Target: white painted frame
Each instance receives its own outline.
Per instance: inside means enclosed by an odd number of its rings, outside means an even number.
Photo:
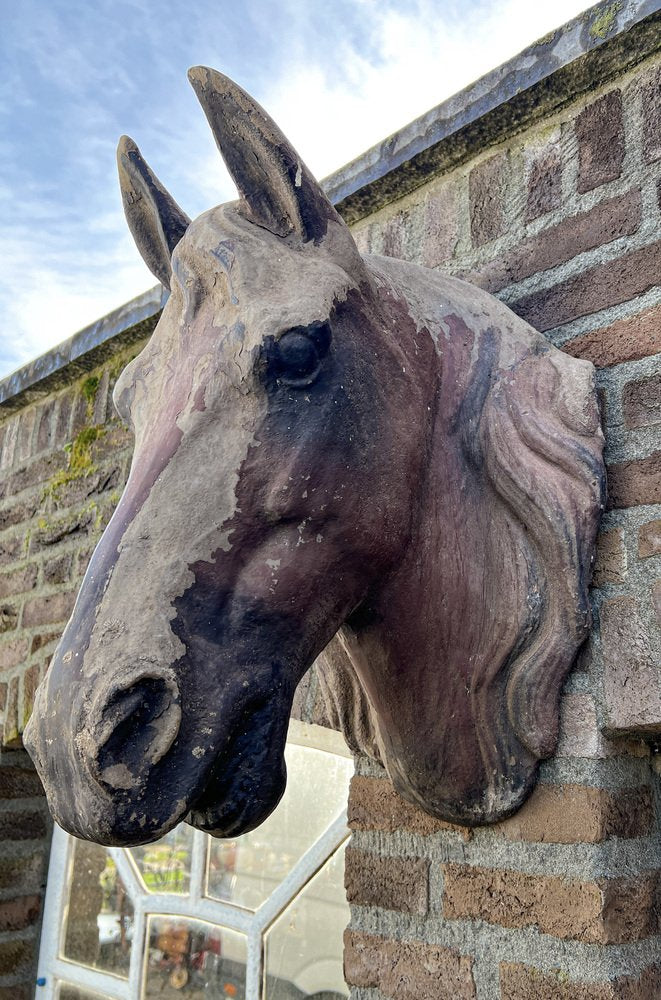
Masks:
[[[204,896],[207,852],[210,838],[201,831],[193,830],[189,894],[148,893],[141,884],[137,870],[128,852],[122,848],[105,848],[115,863],[134,910],[130,960],[128,979],[62,958],[67,916],[66,912],[71,874],[73,838],[55,824],[52,842],[40,948],[38,979],[46,982],[36,988],[35,1000],[57,1000],[60,982],[64,982],[114,1000],[137,1000],[141,995],[147,951],[144,943],[148,916],[177,915],[210,922],[244,934],[247,940],[246,982],[245,993],[247,1000],[262,1000],[264,979],[264,933],[349,836],[345,808],[258,909],[253,911]],[[341,735],[321,727],[292,721],[289,728],[288,742],[347,757],[351,755]]]

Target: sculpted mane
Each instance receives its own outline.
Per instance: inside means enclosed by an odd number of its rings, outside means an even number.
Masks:
[[[405,293],[422,336],[432,336],[438,352],[438,403],[422,523],[410,543],[413,576],[423,588],[409,604],[390,588],[395,619],[417,618],[417,627],[433,639],[422,643],[409,634],[406,675],[416,674],[412,658],[426,659],[438,682],[417,691],[411,731],[393,743],[386,709],[358,680],[376,651],[358,640],[349,623],[317,661],[331,724],[342,729],[352,748],[384,763],[395,785],[404,796],[429,810],[430,796],[436,799],[434,813],[453,822],[490,822],[515,810],[531,789],[539,760],[552,754],[557,740],[559,694],[579,647],[589,633],[590,613],[587,594],[598,516],[604,498],[603,441],[595,399],[592,367],[553,348],[544,338],[486,293],[460,282],[399,261],[372,258],[371,265],[387,294]],[[439,777],[437,793],[406,773],[407,737],[420,748],[423,740],[435,743],[433,767]],[[405,687],[389,692],[404,714]],[[426,547],[430,558],[422,565],[419,552]],[[400,671],[390,668],[393,686]]]

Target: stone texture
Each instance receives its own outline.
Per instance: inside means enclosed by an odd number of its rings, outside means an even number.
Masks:
[[[346,850],[345,875],[345,884],[348,900],[355,905],[375,906],[421,916],[428,912],[428,882],[429,860],[407,857],[383,857],[352,848]]]
[[[622,403],[625,426],[629,429],[656,425],[661,422],[661,372],[646,378],[626,383],[622,391]]]
[[[566,280],[523,297],[511,304],[511,308],[534,327],[543,332],[564,324],[576,319],[625,302],[649,290],[658,283],[661,270],[661,240],[638,249],[618,259],[598,264]]]
[[[541,933],[591,943],[611,944],[642,939],[656,933],[657,925],[656,905],[657,879],[656,873],[642,875],[636,878],[590,881],[486,869],[455,864],[442,865],[444,879],[443,914],[446,919],[476,919],[511,928],[537,927]]]
[[[648,630],[641,620],[637,603],[634,597],[619,597],[603,602],[600,613],[600,624],[604,671],[605,729],[609,735],[648,735],[661,732],[661,678],[657,662],[649,642]]]
[[[404,830],[417,835],[427,836],[442,831],[452,831],[458,834],[465,840],[470,839],[472,832],[469,827],[455,825],[435,819],[421,809],[408,802],[395,792],[390,781],[385,779],[356,776],[351,781],[348,810],[349,827],[354,830],[377,830],[390,833],[396,830]]]
[[[631,838],[649,835],[654,819],[653,804],[649,787],[611,792],[604,789],[578,785],[552,785],[540,784],[520,810],[510,818],[495,826],[494,830],[513,841],[529,841],[568,844],[573,843],[598,843],[610,837]]]
[[[641,526],[639,530],[638,543],[638,554],[639,558],[648,558],[654,555],[661,554],[661,519],[655,519]]]
[[[623,583],[627,573],[627,562],[622,529],[618,528],[602,532],[598,535],[595,565],[593,575],[593,585],[598,587],[608,583]]]
[[[477,270],[466,275],[467,279],[492,292],[568,261],[580,254],[637,231],[641,222],[641,198],[639,190],[633,190],[623,195],[603,200],[590,210],[578,213],[519,242],[514,249],[505,252]]]
[[[661,306],[657,306],[626,319],[616,321],[608,326],[581,335],[570,340],[562,345],[563,351],[590,361],[598,367],[607,367],[627,361],[636,360],[661,352]]]
[[[588,105],[577,117],[575,125],[579,151],[578,192],[584,193],[619,177],[621,173],[625,151],[621,91],[613,90]]]
[[[631,460],[607,466],[608,494],[608,505],[611,509],[626,508],[644,504],[661,504],[661,449],[643,459]]]
[[[378,988],[383,996],[393,1000],[473,1000],[476,996],[471,959],[450,949],[417,941],[395,941],[355,931],[345,931],[345,978],[350,985],[367,988]]]
[[[506,188],[507,156],[502,152],[482,162],[472,169],[469,176],[469,197],[470,227],[473,246],[479,247],[493,240],[503,233],[505,221],[505,192]]]
[[[562,193],[562,164],[559,151],[554,148],[549,148],[533,160],[529,168],[526,211],[526,221],[531,221],[559,207],[561,203]]]
[[[651,591],[652,606],[657,625],[661,625],[661,578],[652,584]]]

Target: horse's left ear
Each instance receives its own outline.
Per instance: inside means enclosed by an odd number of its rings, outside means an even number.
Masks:
[[[241,195],[243,214],[253,222],[281,237],[296,233],[305,241],[319,242],[325,237],[329,221],[342,221],[311,173],[273,120],[251,97],[229,78],[212,69],[199,66],[191,69],[188,75],[207,117],[220,152]]]
[[[170,290],[171,260],[172,251],[184,234],[190,222],[189,218],[180,208],[144,160],[136,144],[127,136],[122,136],[118,144],[117,159],[121,191],[126,219],[139,251],[148,267],[166,289]]]

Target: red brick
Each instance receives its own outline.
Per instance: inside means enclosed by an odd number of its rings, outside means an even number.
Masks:
[[[559,152],[552,148],[545,151],[532,162],[528,177],[528,188],[526,212],[526,221],[531,221],[559,207],[561,203],[562,193],[562,165]]]
[[[7,671],[21,664],[28,657],[29,644],[29,640],[23,636],[13,637],[0,643],[0,672]]]
[[[640,505],[661,503],[661,449],[643,459],[631,460],[607,466],[608,496],[608,506],[612,509],[626,508]]]
[[[71,512],[59,518],[53,518],[47,522],[42,522],[38,524],[37,530],[33,532],[30,542],[30,554],[35,553],[63,540],[82,535],[86,537],[96,519],[96,510],[89,505],[81,509]]]
[[[56,631],[50,631],[33,635],[30,647],[30,653],[32,654],[36,652],[40,649],[54,642],[58,641],[63,631],[59,629]]]
[[[46,483],[51,478],[59,471],[67,467],[67,454],[63,451],[56,451],[41,456],[13,474],[7,482],[7,492],[12,495],[17,494],[26,489]]]
[[[541,933],[591,943],[611,944],[642,939],[656,933],[656,911],[657,873],[642,875],[634,878],[590,881],[470,867],[466,865],[448,864],[442,866],[444,875],[443,914],[446,919],[476,919],[511,928],[537,927]]]
[[[15,676],[9,680],[4,717],[3,733],[2,738],[2,746],[11,748],[20,747],[21,743],[19,731],[19,706],[18,702],[19,694],[19,678]]]
[[[29,458],[32,452],[32,439],[34,434],[35,422],[35,409],[29,409],[20,413],[18,433],[16,444],[15,457],[15,462],[23,462]]]
[[[602,531],[599,535],[597,541],[596,557],[592,584],[599,587],[607,583],[620,583],[625,580],[627,572],[626,552],[625,550],[622,530],[618,528],[607,531]]]
[[[578,192],[584,193],[620,176],[625,152],[621,94],[620,90],[612,90],[586,107],[577,117],[575,127],[579,151]]]
[[[636,599],[632,597],[617,597],[604,602],[599,611],[604,677],[605,730],[608,735],[647,736],[661,732],[661,689],[657,662],[650,645],[649,631],[641,618]]]
[[[31,519],[34,515],[38,505],[38,500],[35,496],[28,498],[23,498],[17,501],[12,499],[0,511],[0,530],[4,530],[7,528]]]
[[[638,554],[640,558],[647,558],[654,555],[661,554],[661,519],[656,519],[641,526],[639,530],[638,545]]]
[[[345,978],[350,985],[366,988],[378,988],[383,996],[393,1000],[474,1000],[476,994],[472,971],[472,960],[451,949],[423,942],[390,940],[361,932],[346,930],[345,935]]]
[[[631,317],[614,322],[610,325],[582,335],[563,344],[562,348],[566,353],[589,360],[598,367],[607,367],[630,360],[638,360],[661,352],[661,305]]]
[[[45,885],[47,873],[47,851],[46,846],[42,849],[37,850],[29,854],[16,857],[4,857],[0,855],[0,892],[4,895],[29,894],[41,891]]]
[[[570,217],[518,243],[515,249],[488,263],[477,271],[466,275],[467,279],[492,292],[568,261],[581,253],[638,231],[641,220],[641,198],[639,190],[632,190],[626,194],[603,200],[593,208]]]
[[[33,445],[33,452],[37,454],[50,449],[54,444],[55,419],[56,399],[50,399],[44,404],[37,409],[37,428]]]
[[[505,153],[499,153],[482,162],[472,169],[469,176],[469,203],[471,234],[473,245],[479,247],[493,240],[503,233],[505,217],[504,200],[505,196],[507,157]]]
[[[14,985],[7,987],[0,987],[0,1000],[33,1000],[34,995],[33,985],[31,981],[30,986],[23,984]]]
[[[429,192],[424,203],[424,230],[420,262],[423,266],[434,268],[446,263],[452,258],[459,239],[459,208],[456,189],[447,184]]]
[[[573,320],[628,301],[658,285],[661,272],[661,240],[626,254],[615,260],[599,264],[549,288],[539,290],[514,302],[511,307],[518,315],[542,332],[567,323]]]
[[[11,571],[0,574],[0,598],[16,595],[32,590],[36,583],[38,572],[38,568],[34,563]]]
[[[407,259],[406,244],[407,227],[409,224],[409,217],[407,212],[399,212],[387,221],[383,227],[382,242],[382,255],[403,259]]]
[[[41,670],[39,664],[34,663],[25,672],[23,676],[23,694],[20,713],[21,730],[26,726],[32,712],[36,691],[41,679]]]
[[[72,562],[73,557],[71,552],[67,553],[62,553],[49,559],[45,560],[43,567],[43,584],[56,585],[64,583],[70,579]]]
[[[651,426],[661,422],[661,372],[646,378],[626,383],[622,391],[622,403],[625,426],[629,429]]]
[[[24,604],[22,623],[24,627],[40,626],[48,624],[66,623],[73,609],[76,595],[75,591],[67,591],[44,596],[35,597]]]
[[[14,604],[4,603],[0,605],[0,633],[12,631],[16,628],[18,620],[18,607]]]
[[[508,819],[494,826],[494,831],[505,836],[510,840],[569,844],[574,843],[598,843],[615,836],[623,839],[647,836],[651,831],[655,819],[650,787],[614,791],[579,785],[552,785],[538,784],[530,797],[519,811]]]
[[[41,783],[36,771],[16,765],[8,765],[0,764],[0,800],[4,800],[40,796],[44,795]]]
[[[436,819],[398,795],[389,780],[357,776],[351,780],[348,810],[349,826],[355,830],[378,830],[386,832],[401,830],[424,836],[431,835],[440,831],[452,831],[458,834],[465,840],[471,839],[471,828],[459,826]]]
[[[650,163],[655,161],[661,157],[661,70],[657,70],[654,76],[642,87],[643,139],[643,154],[645,162]]]
[[[0,539],[0,566],[5,566],[18,560],[23,555],[24,545],[24,539],[22,535],[14,535]]]
[[[47,836],[48,831],[47,814],[44,808],[30,807],[18,808],[0,812],[0,841],[19,841],[33,839],[41,839]]]
[[[605,982],[589,982],[572,980],[563,972],[545,972],[533,967],[517,963],[500,963],[500,976],[501,1000],[653,1000],[661,994],[661,978],[659,966],[647,969],[639,977],[621,977]]]
[[[69,442],[72,436],[70,432],[71,415],[74,397],[74,390],[68,390],[59,398],[58,411],[55,428],[55,444],[60,447]]]
[[[428,882],[429,860],[407,857],[382,857],[352,848],[346,850],[345,873],[345,884],[348,901],[358,905],[374,906],[422,916],[428,912]]]
[[[31,940],[18,939],[0,941],[0,977],[30,971],[36,955],[36,944]]]
[[[10,900],[0,901],[0,932],[21,930],[36,923],[39,917],[41,906],[41,898],[38,894],[29,896],[23,896]]]

